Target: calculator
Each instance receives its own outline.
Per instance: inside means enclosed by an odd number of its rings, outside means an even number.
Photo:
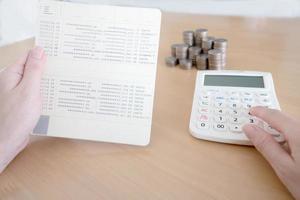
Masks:
[[[280,106],[276,96],[272,77],[271,73],[266,72],[246,71],[238,71],[222,70],[220,71],[198,71],[197,76],[193,102],[189,128],[192,135],[197,138],[217,142],[244,145],[252,145],[242,130],[243,125],[250,123],[256,124],[265,130],[274,137],[274,139],[281,143],[285,141],[283,135],[274,129],[265,122],[249,114],[249,109],[254,106],[263,106],[274,109],[280,110]]]

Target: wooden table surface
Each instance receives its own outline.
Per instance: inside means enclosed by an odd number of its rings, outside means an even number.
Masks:
[[[296,117],[300,118],[300,94],[299,90],[300,64],[299,50],[300,46],[300,19],[277,19],[207,16],[164,13],[163,15],[157,78],[151,142],[149,146],[142,147],[64,139],[33,137],[30,144],[9,166],[4,173],[0,175],[0,199],[173,199],[281,199],[291,199],[291,196],[276,176],[269,165],[254,148],[241,146],[214,143],[195,139],[189,134],[188,127],[196,74],[196,70],[186,71],[175,68],[165,67],[164,58],[170,54],[170,44],[181,42],[181,35],[183,30],[205,27],[209,29],[211,35],[229,38],[228,69],[235,69],[268,71],[272,72],[279,100],[283,110]],[[0,48],[0,66],[10,65],[24,50],[33,46],[33,40],[29,40],[5,47]]]

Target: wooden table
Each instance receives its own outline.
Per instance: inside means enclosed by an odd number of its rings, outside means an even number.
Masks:
[[[82,141],[67,139],[45,138],[33,138],[29,146],[20,154],[0,177],[0,199],[132,199],[265,199],[291,199],[291,196],[276,176],[269,165],[254,148],[214,143],[195,139],[189,134],[188,126],[192,102],[196,70],[186,71],[175,68],[165,67],[164,58],[170,54],[170,44],[181,42],[181,35],[183,30],[205,27],[209,29],[211,35],[229,38],[228,69],[236,69],[272,71],[278,96],[283,110],[300,119],[300,94],[299,90],[300,64],[299,50],[300,46],[300,19],[282,19],[225,17],[175,14],[163,14],[161,41],[157,80],[151,144],[145,148],[123,145]],[[33,45],[33,40],[28,40],[23,42],[9,46],[0,49],[0,65],[4,66],[12,63],[19,54]]]

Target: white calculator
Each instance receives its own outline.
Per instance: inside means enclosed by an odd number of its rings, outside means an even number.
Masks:
[[[280,108],[275,91],[271,73],[251,71],[198,71],[191,115],[189,128],[192,135],[197,138],[212,141],[226,143],[245,145],[252,145],[242,130],[243,125],[249,123],[253,123],[258,125],[263,128],[268,132],[279,142],[284,142],[284,137],[278,132],[260,119],[254,117],[249,114],[249,109],[254,106],[264,106],[275,109],[280,109]]]

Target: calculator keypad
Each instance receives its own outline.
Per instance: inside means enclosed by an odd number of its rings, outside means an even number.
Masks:
[[[264,128],[272,135],[275,137],[279,137],[281,133],[279,133],[260,120],[254,117],[249,114],[249,109],[254,106],[263,106],[270,107],[272,104],[269,92],[243,92],[231,91],[227,92],[209,91],[201,91],[199,98],[199,103],[197,123],[197,128],[204,130],[213,129],[218,132],[229,132],[239,134],[243,132],[242,129],[243,125],[248,123],[252,123]]]

